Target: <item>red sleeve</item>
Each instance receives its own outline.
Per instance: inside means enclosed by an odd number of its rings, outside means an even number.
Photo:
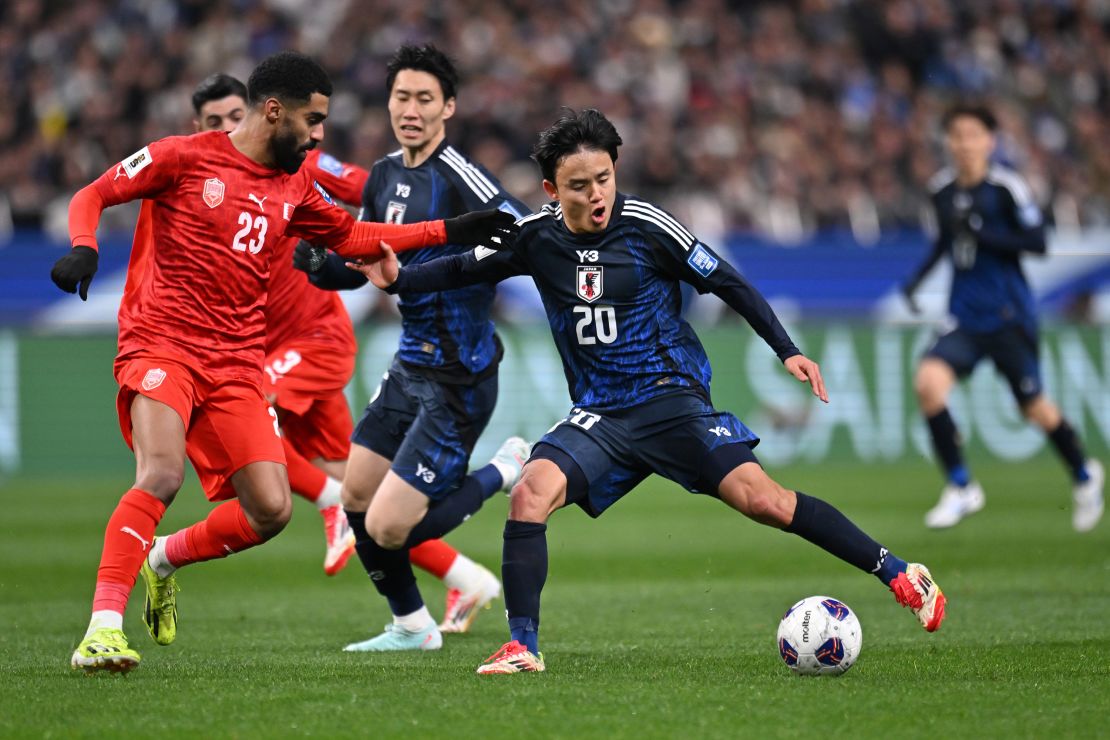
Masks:
[[[69,209],[69,229],[72,244],[97,248],[95,233],[102,213],[105,208],[138,199],[155,197],[170,188],[176,182],[180,156],[174,137],[149,144],[120,162],[76,194],[71,201]]]
[[[379,242],[384,240],[396,252],[446,244],[446,229],[442,220],[418,222],[413,224],[387,224],[375,222],[355,222],[345,242],[337,245],[328,245],[342,257],[374,260],[380,259],[382,255]]]
[[[310,156],[305,163],[310,175],[314,178],[331,194],[344,203],[356,206],[361,203],[362,194],[370,173],[359,166],[338,160],[325,153],[314,150],[316,156]]]
[[[420,222],[412,224],[390,224],[371,222],[358,222],[345,210],[334,203],[322,188],[306,173],[304,194],[301,203],[297,205],[286,229],[287,234],[329,247],[344,257],[375,260],[381,257],[379,242],[385,240],[396,252],[446,244],[446,229],[442,220]]]

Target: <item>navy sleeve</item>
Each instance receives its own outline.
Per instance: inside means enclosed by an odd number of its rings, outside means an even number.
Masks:
[[[481,165],[465,159],[452,148],[449,148],[434,161],[437,169],[452,185],[461,207],[460,213],[471,211],[497,208],[512,214],[518,219],[531,213],[529,208],[506,191],[496,177]]]
[[[992,251],[1013,254],[1028,252],[1039,254],[1046,254],[1046,242],[1042,215],[1038,206],[1031,199],[1027,203],[1019,204],[1009,189],[1003,188],[1010,205],[1010,224],[983,223],[980,228],[974,230],[979,247]]]
[[[707,246],[695,240],[688,246],[663,229],[649,226],[645,230],[649,232],[660,264],[670,275],[690,284],[702,294],[711,292],[740,314],[782,361],[801,353],[793,342],[764,297],[727,262]],[[677,236],[684,237],[689,233],[682,230]]]
[[[510,277],[528,273],[522,259],[512,251],[498,251],[479,246],[463,254],[442,257],[422,263],[405,266],[399,272],[398,279],[387,289],[387,293],[419,293],[436,292],[485,283],[495,284]]]
[[[348,290],[360,288],[368,282],[367,278],[357,271],[348,268],[344,265],[348,260],[333,252],[329,251],[327,260],[319,271],[308,275],[310,281],[315,287],[326,290]]]

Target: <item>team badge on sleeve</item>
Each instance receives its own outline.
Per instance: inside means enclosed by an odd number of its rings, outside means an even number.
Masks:
[[[590,304],[603,294],[603,267],[597,266],[577,266],[577,295]]]
[[[206,180],[203,187],[202,198],[206,205],[210,208],[215,208],[221,204],[224,198],[225,190],[225,186],[223,182],[217,178],[211,178]]]
[[[717,267],[720,261],[710,253],[700,242],[690,254],[687,260],[688,264],[698,273],[704,277],[708,278]]]
[[[330,195],[318,182],[314,180],[313,185],[327,203],[334,206],[334,200]]]
[[[133,179],[137,173],[152,163],[152,156],[148,147],[145,146],[121,162],[123,170],[129,179]]]
[[[316,163],[320,169],[337,177],[344,177],[344,164],[334,157],[325,153],[321,153]]]

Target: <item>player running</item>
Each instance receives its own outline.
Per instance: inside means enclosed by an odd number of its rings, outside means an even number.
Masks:
[[[277,534],[289,520],[291,504],[276,416],[261,391],[267,285],[275,238],[295,236],[318,240],[353,258],[378,259],[381,238],[396,239],[407,249],[446,243],[487,243],[494,237],[511,240],[513,233],[498,211],[408,226],[356,223],[300,166],[322,137],[332,86],[324,70],[303,54],[284,52],[265,59],[250,76],[247,113],[234,133],[211,132],[163,139],[143,147],[76,194],[69,207],[72,250],[56,262],[51,277],[58,286],[85,299],[98,262],[95,232],[103,208],[141,198],[151,202],[140,218],[119,317],[119,352],[115,364],[121,432],[136,456],[136,483],[121,499],[107,525],[89,629],[70,659],[73,668],[127,672],[141,661],[122,631],[123,612],[141,566],[147,581],[148,602],[143,618],[157,643],[168,644],[176,637],[175,570],[188,564],[218,558],[253,547]],[[188,455],[210,500],[223,502],[204,520],[165,538],[154,539],[156,526],[181,485]]]
[[[315,503],[324,519],[327,542],[324,569],[329,576],[341,570],[354,550],[354,538],[340,504],[341,482],[353,427],[343,390],[354,371],[356,345],[350,319],[337,295],[312,288],[303,274],[293,269],[292,252],[299,239],[288,237],[276,243],[266,308],[267,338],[263,391],[278,413],[291,491]],[[247,87],[235,78],[217,72],[202,82],[192,96],[195,129],[233,131],[246,112]],[[359,203],[370,172],[314,149],[307,154],[303,167],[331,194],[346,203]],[[476,573],[493,575],[441,540],[431,540],[410,551],[412,563],[451,584],[457,582],[462,574]],[[459,602],[456,589],[448,590],[449,607]]]
[[[339,493],[352,425],[343,390],[354,371],[355,341],[350,319],[337,296],[316,290],[292,266],[292,252],[298,240],[290,236],[275,241],[266,309],[266,341],[263,392],[277,412],[291,491],[314,503],[323,518],[326,541],[324,568],[326,575],[338,574],[354,551],[354,538],[341,509]],[[195,131],[233,131],[246,113],[247,87],[234,77],[217,72],[200,83],[192,95]],[[362,168],[340,162],[316,149],[309,151],[302,166],[333,196],[344,202],[357,202],[369,173]]]
[[[943,120],[947,146],[955,166],[940,171],[929,184],[940,230],[932,251],[903,289],[912,309],[917,310],[912,296],[925,275],[947,254],[955,267],[948,306],[957,326],[938,338],[920,361],[915,380],[916,395],[947,481],[937,505],[925,514],[925,524],[932,528],[950,527],[984,507],[985,499],[981,485],[973,480],[963,457],[959,433],[945,404],[955,381],[967,377],[982,358],[988,356],[1007,381],[1024,417],[1045,431],[1073,479],[1072,527],[1081,533],[1093,529],[1103,514],[1104,467],[1096,460],[1087,459],[1076,432],[1044,392],[1040,371],[1036,307],[1021,267],[1021,253],[1045,254],[1046,246],[1042,214],[1025,181],[1011,169],[991,162],[997,124],[993,113],[983,106],[959,105],[948,111]]]
[[[402,334],[398,353],[356,428],[342,493],[361,563],[389,604],[394,620],[382,635],[346,646],[347,651],[384,651],[440,648],[442,632],[465,632],[479,609],[501,593],[497,578],[480,566],[454,567],[444,575],[449,587],[447,613],[438,628],[425,607],[406,555],[408,549],[452,530],[498,490],[511,488],[527,455],[527,443],[517,437],[507,439],[490,463],[467,476],[470,453],[492,415],[497,395],[497,372],[503,349],[489,316],[495,292],[482,285],[435,294],[401,294]],[[473,208],[499,208],[520,217],[529,209],[504,191],[495,177],[447,143],[444,124],[455,112],[458,75],[450,59],[434,46],[401,46],[387,66],[390,122],[401,149],[375,163],[363,196],[361,219],[398,223],[449,216]],[[344,266],[344,259],[325,255],[305,244],[300,255],[315,284],[332,289],[364,286],[366,278]],[[406,253],[405,263],[418,264],[436,256],[430,249]],[[463,252],[456,244],[448,252]]]
[[[900,560],[823,500],[784,488],[766,474],[751,450],[760,439],[731,413],[715,410],[710,399],[711,368],[698,338],[680,315],[680,280],[718,296],[747,320],[798,380],[809,383],[815,396],[828,401],[818,366],[799,352],[762,296],[726,262],[660,207],[617,191],[615,162],[621,139],[612,124],[597,110],[566,113],[541,134],[533,154],[543,173],[545,191],[555,202],[519,222],[522,228],[514,247],[506,252],[480,249],[399,270],[392,254],[367,270],[375,284],[393,291],[421,291],[494,283],[513,275],[531,274],[543,299],[574,404],[572,411],[537,443],[513,491],[504,536],[502,572],[511,640],[477,669],[480,674],[542,671],[546,667],[538,647],[540,595],[547,573],[546,519],[558,508],[576,503],[594,518],[654,472],[693,492],[709,494],[758,522],[794,533],[879,579],[892,590],[898,603],[911,608],[927,632],[937,630],[945,615],[945,597],[925,566]]]

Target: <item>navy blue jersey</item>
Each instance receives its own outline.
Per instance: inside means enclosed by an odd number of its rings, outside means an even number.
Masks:
[[[531,210],[504,190],[496,178],[479,164],[471,162],[444,140],[428,160],[414,168],[405,167],[401,149],[375,162],[364,190],[359,220],[401,224],[449,218],[471,211],[498,208],[521,218]],[[500,351],[489,315],[495,292],[487,286],[471,286],[435,294],[401,292],[399,306],[403,321],[398,358],[409,365],[430,370],[441,379],[460,381],[486,370],[498,359]],[[330,289],[350,289],[366,284],[364,276],[343,267],[344,260],[333,253],[324,269],[309,278],[319,287]],[[448,245],[402,252],[397,256],[403,265],[419,264],[439,256],[464,253],[472,247]]]
[[[521,219],[521,231],[512,250],[496,251],[481,246],[465,254],[404,268],[391,291],[440,290],[453,286],[498,281],[517,274],[530,274],[540,293],[563,364],[571,397],[577,406],[601,410],[629,407],[678,389],[693,389],[708,398],[712,370],[700,341],[681,315],[680,280],[692,284],[700,293],[713,292],[742,314],[783,360],[799,353],[762,296],[720,257],[665,211],[635,197],[618,194],[608,227],[598,234],[574,234],[565,227],[560,206],[550,203],[538,213]]]
[[[951,313],[961,329],[978,333],[992,332],[1014,324],[1036,331],[1035,302],[1022,270],[1020,260],[1021,252],[1045,253],[1045,242],[1042,214],[1025,182],[1012,169],[992,164],[984,181],[969,189],[957,184],[954,170],[944,169],[930,183],[939,229],[938,238],[930,255],[914,276],[911,285],[916,285],[942,256],[950,256],[954,269],[949,304]]]

